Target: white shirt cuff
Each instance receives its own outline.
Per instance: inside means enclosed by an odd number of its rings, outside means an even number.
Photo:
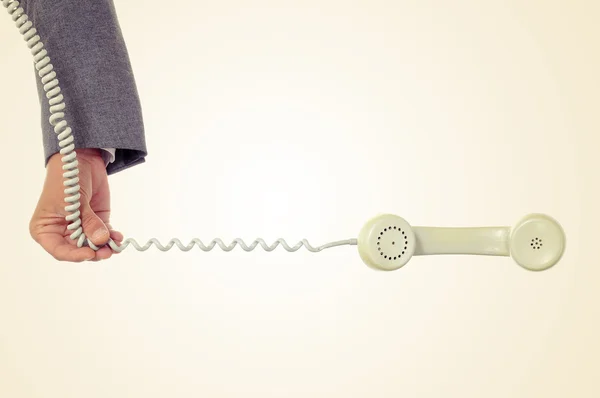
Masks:
[[[102,153],[104,161],[106,166],[111,163],[115,162],[115,155],[116,149],[114,148],[102,148],[103,152]]]

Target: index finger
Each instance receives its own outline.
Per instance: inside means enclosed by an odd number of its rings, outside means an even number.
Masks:
[[[58,261],[79,262],[87,261],[93,259],[95,256],[95,251],[88,247],[82,247],[80,248],[70,243],[60,234],[49,233],[39,235],[39,244]]]

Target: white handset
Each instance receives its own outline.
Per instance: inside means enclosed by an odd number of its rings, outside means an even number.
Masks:
[[[527,270],[538,271],[549,269],[561,259],[565,249],[566,239],[563,228],[555,219],[543,214],[529,214],[512,227],[464,227],[460,228],[438,227],[413,227],[403,218],[395,215],[383,214],[369,220],[360,231],[357,243],[360,256],[366,264],[375,269],[388,271],[400,269],[414,256],[451,254],[464,255],[509,256],[519,265]]]

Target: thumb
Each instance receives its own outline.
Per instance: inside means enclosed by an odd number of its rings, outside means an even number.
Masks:
[[[86,235],[95,246],[102,246],[109,242],[110,236],[109,230],[103,221],[97,216],[88,203],[81,202],[81,210],[82,226]]]

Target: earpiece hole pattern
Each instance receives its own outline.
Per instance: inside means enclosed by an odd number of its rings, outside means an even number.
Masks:
[[[406,232],[402,228],[395,226],[389,226],[381,231],[379,235],[377,244],[378,246],[378,250],[383,258],[390,261],[400,259],[404,255],[405,255],[408,248],[408,238]],[[394,232],[402,234],[397,236],[397,238],[391,242],[392,246],[396,246],[396,241],[404,242],[404,246],[400,245],[398,250],[393,253],[387,254],[381,247],[381,241],[385,236],[389,232]]]
[[[530,244],[533,250],[539,250],[542,248],[543,244],[543,242],[541,238],[536,237],[531,240],[531,244]]]

